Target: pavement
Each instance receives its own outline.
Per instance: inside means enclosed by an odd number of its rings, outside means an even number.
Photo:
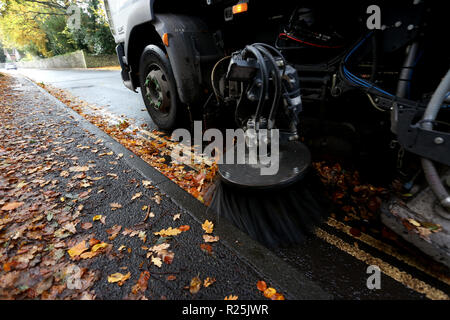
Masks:
[[[266,249],[223,220],[217,221],[204,206],[157,171],[75,112],[20,75],[64,89],[84,100],[118,115],[124,114],[139,123],[145,123],[152,129],[151,119],[144,113],[140,95],[125,89],[117,71],[81,70],[36,70],[24,69],[12,73],[16,78],[15,97],[21,116],[16,118],[21,124],[42,123],[55,124],[65,149],[64,159],[79,158],[66,166],[94,164],[100,174],[112,173],[109,178],[95,181],[96,188],[84,203],[85,220],[78,223],[91,221],[94,214],[106,216],[106,225],[96,222],[87,233],[106,243],[111,243],[114,251],[123,245],[132,252],[122,250],[120,259],[110,258],[110,254],[100,255],[88,261],[92,269],[98,271],[98,280],[91,286],[92,294],[101,299],[121,299],[129,297],[131,289],[143,271],[149,271],[151,277],[144,297],[151,299],[222,299],[230,294],[237,295],[241,299],[265,299],[256,287],[257,281],[262,280],[289,299],[449,299],[450,278],[447,270],[409,252],[410,248],[396,248],[363,234],[355,236],[347,225],[331,219],[304,244],[288,248]],[[149,251],[141,248],[156,245],[159,238],[152,233],[162,229],[189,224],[189,230],[171,238],[170,244],[175,256],[171,264],[157,267],[146,257]],[[203,232],[201,225],[207,218],[215,223],[214,234],[220,237],[219,241],[211,244],[213,254],[201,249]],[[368,268],[372,264],[381,268],[381,288],[375,290],[367,288]],[[208,277],[215,278],[217,282],[193,295],[189,290],[190,281],[197,276],[203,280]],[[112,273],[130,271],[131,276],[121,287],[106,280]],[[122,235],[123,230],[134,227],[139,231],[146,231],[147,237],[145,245],[140,238]],[[103,140],[100,148],[106,148],[101,153],[114,152],[111,156],[98,157],[91,149],[99,139]],[[109,242],[106,230],[121,225],[120,236]],[[141,208],[148,204],[154,213],[154,223],[149,219],[143,223],[145,213]],[[152,181],[153,190],[142,187],[142,180]],[[162,195],[160,205],[148,200],[155,198],[155,193]],[[123,208],[111,211],[110,203],[121,203]],[[134,200],[130,199],[139,191],[146,195]],[[81,239],[87,234],[77,227]],[[175,276],[177,280],[166,280],[169,275]],[[173,221],[174,215],[179,213],[180,219]],[[46,128],[39,133],[47,136]],[[71,137],[75,138],[74,142],[67,143]],[[57,189],[63,195],[67,191]],[[57,183],[56,188],[65,183]],[[102,188],[106,191],[97,194]],[[113,179],[115,173],[119,180]]]

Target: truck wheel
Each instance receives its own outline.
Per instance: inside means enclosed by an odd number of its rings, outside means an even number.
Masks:
[[[147,109],[153,121],[160,129],[169,130],[173,129],[177,126],[178,114],[181,113],[177,109],[180,104],[175,81],[170,63],[164,52],[158,47],[154,45],[149,45],[144,50],[141,56],[139,69],[141,90],[142,96]]]

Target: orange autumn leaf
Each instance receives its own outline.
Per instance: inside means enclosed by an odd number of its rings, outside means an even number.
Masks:
[[[230,295],[224,298],[224,300],[238,300],[238,296],[234,295],[231,295],[230,293]]]
[[[190,226],[188,225],[183,225],[178,228],[179,230],[185,232],[183,231],[187,231],[190,230]]]
[[[265,281],[258,281],[257,284],[257,289],[262,292],[263,292],[267,289],[267,285]]]
[[[150,278],[150,273],[147,271],[146,271],[141,272],[141,273],[137,283],[132,287],[132,292],[133,294],[137,294],[139,292],[145,292],[145,289],[146,291],[148,285],[148,281]]]
[[[269,299],[274,300],[285,300],[284,296],[283,295],[279,293],[276,293]]]
[[[191,294],[195,294],[200,290],[202,283],[201,279],[199,277],[196,277],[192,278],[189,286],[189,290]]]
[[[204,280],[203,285],[205,288],[210,286],[211,285],[215,282],[217,281],[215,280],[217,279],[208,277]]]
[[[4,205],[1,209],[2,210],[6,211],[10,211],[15,209],[23,205],[25,203],[21,202],[11,202],[9,203]]]
[[[200,248],[207,253],[210,254],[212,253],[212,246],[208,244],[200,244]]]
[[[168,236],[172,236],[180,234],[182,231],[178,228],[172,229],[174,228],[170,227],[167,229],[163,229],[158,232],[153,233],[156,235],[159,235],[164,237]]]
[[[202,229],[207,233],[212,233],[213,231],[214,224],[210,221],[209,220],[205,220],[205,221],[202,225]]]
[[[108,280],[109,283],[115,283],[117,282],[119,286],[122,286],[124,282],[130,278],[131,277],[131,273],[129,271],[128,273],[124,275],[120,273],[116,273],[109,275],[107,280]]]
[[[263,293],[265,297],[270,299],[272,296],[276,294],[276,290],[275,289],[270,287],[271,288],[267,288],[266,291],[265,289]]]
[[[88,247],[86,247],[86,243],[84,239],[83,241],[82,241],[73,247],[68,250],[68,253],[72,259],[80,255],[87,250],[88,250]]]

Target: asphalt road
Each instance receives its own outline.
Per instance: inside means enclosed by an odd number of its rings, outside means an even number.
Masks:
[[[428,293],[434,294],[436,288],[448,295],[450,286],[448,273],[443,273],[441,280],[429,271],[428,262],[420,263],[410,262],[403,257],[410,257],[405,250],[398,253],[392,254],[387,251],[384,244],[373,240],[367,240],[350,235],[344,231],[328,225],[323,227],[321,233],[304,244],[293,248],[274,250],[275,254],[310,280],[318,284],[335,298],[340,299],[424,299]],[[147,113],[139,93],[135,93],[127,89],[123,85],[118,71],[94,70],[44,70],[22,69],[11,73],[20,73],[37,82],[41,82],[68,91],[73,95],[89,103],[94,104],[118,116],[123,115],[129,119],[133,119],[136,124],[146,123],[151,129],[156,128]],[[369,276],[367,269],[372,264],[380,265],[383,271],[381,278],[381,289],[371,290],[367,288],[366,282]],[[243,253],[245,259],[251,259],[252,254],[251,250]],[[424,292],[419,288],[425,286],[429,286]]]
[[[92,105],[100,106],[105,110],[119,116],[123,115],[128,119],[134,119],[136,125],[147,124],[149,129],[158,129],[153,123],[145,108],[139,89],[138,92],[133,92],[124,86],[120,75],[120,71],[114,70],[94,70],[72,69],[55,69],[51,70],[31,69],[20,69],[12,72],[20,73],[38,83],[42,83],[66,90],[73,95],[87,102]]]

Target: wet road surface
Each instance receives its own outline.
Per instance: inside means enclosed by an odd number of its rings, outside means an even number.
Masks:
[[[149,116],[142,99],[139,89],[135,93],[124,86],[120,75],[120,71],[114,70],[94,70],[72,69],[54,69],[50,70],[32,69],[20,69],[16,71],[38,83],[43,83],[67,91],[73,95],[91,104],[100,106],[107,111],[120,116],[123,115],[129,119],[134,119],[137,125],[144,123],[148,125],[150,129],[157,129]]]

